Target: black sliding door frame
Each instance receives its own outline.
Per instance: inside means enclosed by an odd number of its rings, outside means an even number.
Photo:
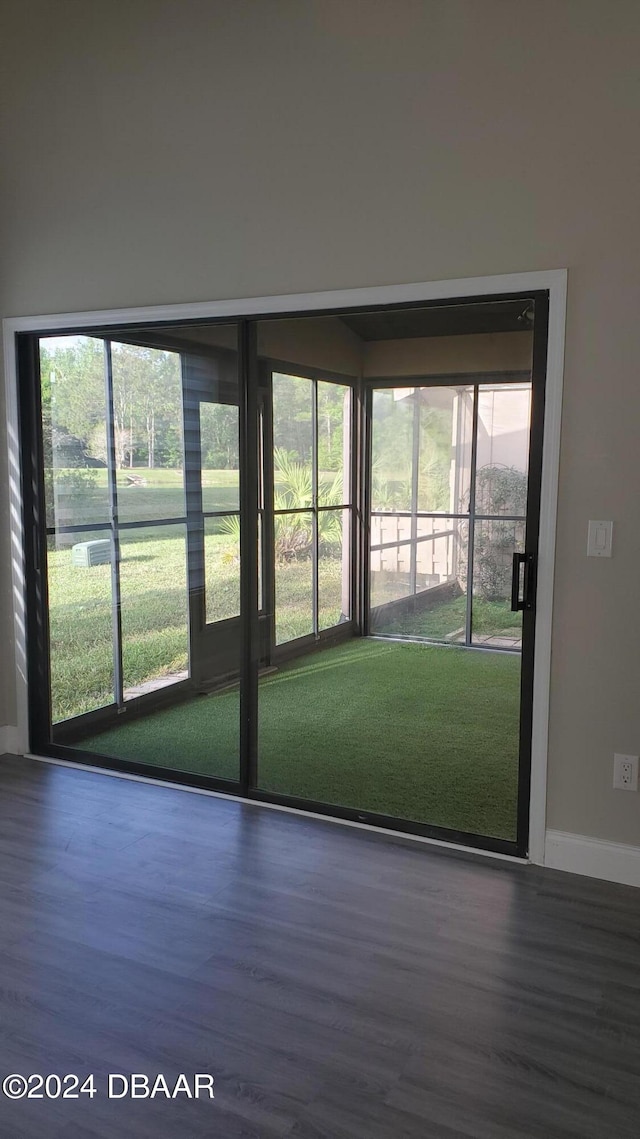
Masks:
[[[254,322],[242,321],[240,325],[239,344],[239,365],[241,396],[240,435],[240,520],[241,636],[240,731],[240,788],[243,795],[248,798],[257,780],[258,750],[258,676],[260,663],[258,573],[257,555],[260,513],[259,480],[259,463],[260,447],[258,406],[259,402],[259,373],[256,346],[256,326]]]
[[[261,517],[263,549],[269,549],[273,538],[273,511],[268,508],[273,478],[267,461],[263,488],[259,487],[260,446],[268,455],[271,445],[268,408],[266,404],[261,438],[259,415],[260,393],[265,391],[265,362],[258,357],[256,342],[257,319],[238,315],[167,322],[146,326],[47,329],[16,333],[19,380],[19,416],[23,459],[22,478],[25,543],[30,749],[37,754],[137,774],[161,781],[235,793],[251,800],[273,803],[396,831],[522,857],[527,854],[530,781],[535,605],[523,612],[523,636],[517,841],[513,842],[389,816],[263,791],[257,787],[258,739],[258,676],[262,658],[260,646],[257,545]],[[171,344],[171,327],[235,324],[239,340],[240,442],[241,643],[239,780],[229,780],[82,751],[82,747],[52,742],[47,581],[47,535],[38,343],[41,337],[77,334],[132,343],[151,343],[171,351],[187,351],[176,337]],[[390,312],[514,301],[535,304],[533,340],[531,445],[525,550],[535,567],[538,545],[549,295],[545,289],[435,300],[259,314],[259,321]],[[350,631],[364,635],[369,634],[369,535],[371,438],[370,425],[371,382],[359,380],[351,388],[352,488],[350,509],[351,583]],[[138,522],[117,522],[117,491],[112,496],[110,522],[67,528],[79,533],[111,532],[115,519],[119,532],[138,527]],[[263,602],[272,587],[273,567],[264,560]],[[144,527],[173,523],[188,524],[186,517],[144,521]],[[171,691],[191,695],[184,685],[176,684]],[[315,378],[331,382],[331,375],[318,370]],[[154,706],[140,697],[140,712]],[[285,373],[292,364],[274,361]],[[335,377],[335,382],[350,383],[349,377]],[[306,374],[295,365],[291,374]]]

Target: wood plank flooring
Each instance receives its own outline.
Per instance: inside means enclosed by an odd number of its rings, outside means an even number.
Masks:
[[[0,759],[0,1079],[10,1073],[94,1074],[99,1092],[92,1100],[0,1100],[0,1139],[405,1139],[636,1139],[640,1133],[640,893],[628,888],[454,852],[228,801],[15,758]],[[105,1094],[107,1073],[210,1073],[215,1077],[215,1100],[109,1100]]]

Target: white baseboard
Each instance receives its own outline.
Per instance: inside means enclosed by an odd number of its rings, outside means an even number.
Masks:
[[[551,830],[547,830],[546,835],[544,865],[547,867],[628,885],[640,886],[640,847],[597,839],[586,836]]]
[[[19,732],[17,727],[11,726],[2,726],[0,729],[0,755],[8,753],[17,754],[19,746]]]

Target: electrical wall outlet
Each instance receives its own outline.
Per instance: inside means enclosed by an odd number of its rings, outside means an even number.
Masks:
[[[638,791],[638,767],[639,757],[637,756],[620,754],[614,754],[614,770],[613,785],[614,789],[618,789],[632,791]]]

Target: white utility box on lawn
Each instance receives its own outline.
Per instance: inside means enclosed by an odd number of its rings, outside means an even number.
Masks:
[[[111,543],[110,539],[101,539],[75,544],[72,548],[72,564],[76,566],[89,567],[102,564],[109,564],[111,561]]]

